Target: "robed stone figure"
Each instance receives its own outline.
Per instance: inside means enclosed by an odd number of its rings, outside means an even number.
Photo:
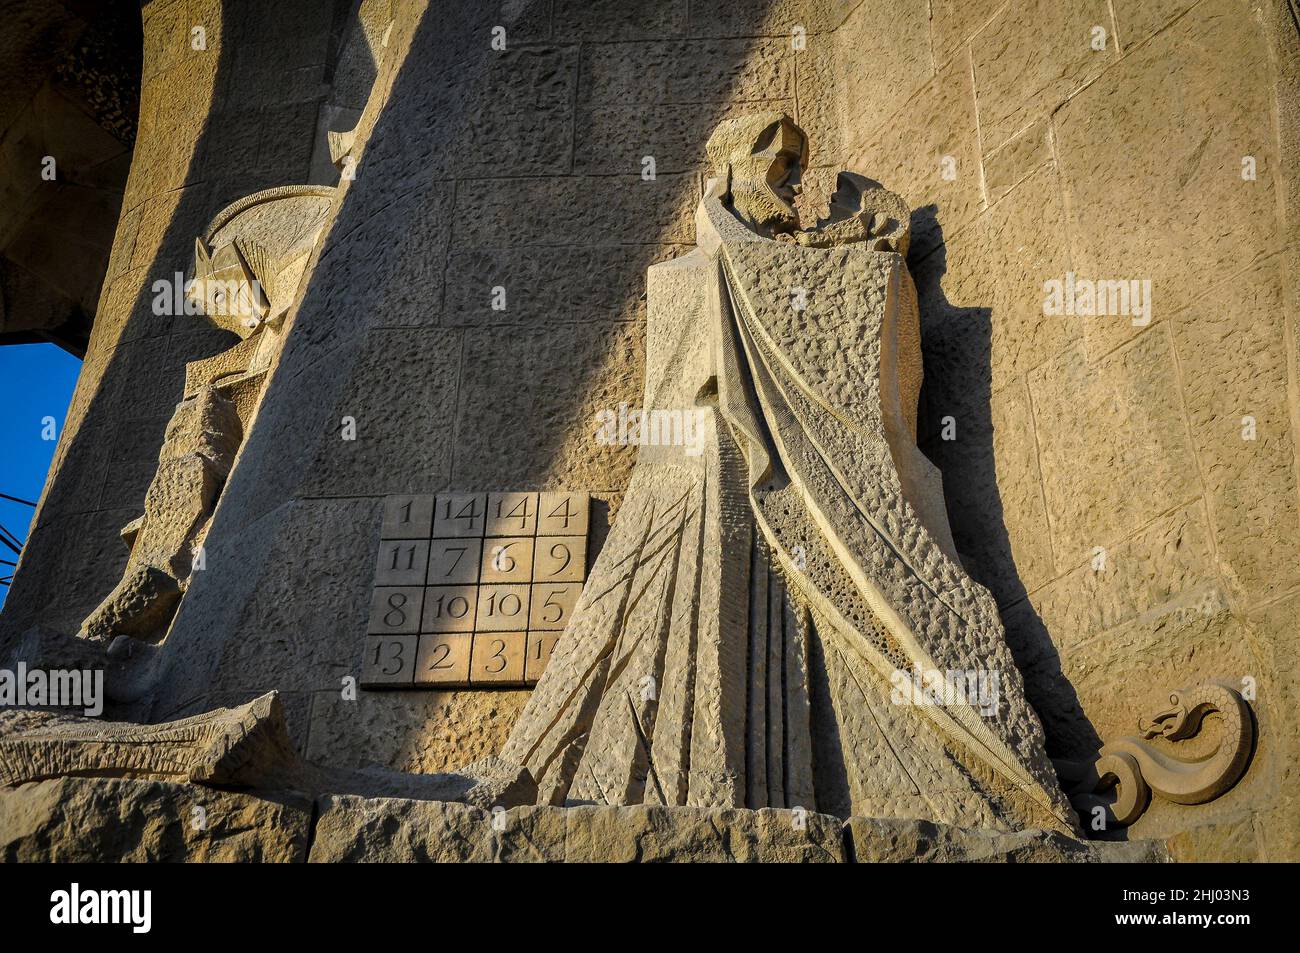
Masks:
[[[851,173],[841,173],[826,218],[803,230],[793,205],[807,156],[807,137],[783,114],[760,114],[725,121],[706,144],[714,175],[697,210],[697,249],[649,269],[645,411],[695,409],[702,418],[702,446],[643,446],[618,515],[563,637],[501,754],[537,778],[541,802],[803,808],[841,815],[917,818],[981,827],[1078,829],[1045,753],[1041,723],[1027,701],[992,595],[964,572],[953,547],[938,473],[915,446],[917,400],[922,377],[916,294],[906,264],[909,211],[898,197]]]

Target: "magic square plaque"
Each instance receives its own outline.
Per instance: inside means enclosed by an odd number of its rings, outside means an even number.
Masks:
[[[586,579],[590,494],[583,492],[451,492],[432,496],[390,496],[385,503],[363,662],[363,687],[490,688],[535,685],[571,615]]]

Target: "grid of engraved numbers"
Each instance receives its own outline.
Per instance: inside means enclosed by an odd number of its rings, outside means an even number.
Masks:
[[[497,687],[535,684],[573,610],[586,577],[589,494],[565,492],[492,492],[387,497],[366,639],[362,684],[367,686],[458,687]]]

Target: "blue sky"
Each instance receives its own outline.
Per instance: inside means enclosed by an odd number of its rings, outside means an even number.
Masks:
[[[43,417],[53,417],[60,432],[82,362],[53,344],[0,345],[0,493],[37,502],[58,441],[43,439]],[[0,499],[0,526],[25,541],[34,510],[27,506]],[[11,551],[0,545],[0,560],[16,561]],[[14,568],[0,563],[0,578],[6,578]],[[8,592],[8,587],[0,584],[0,605]]]

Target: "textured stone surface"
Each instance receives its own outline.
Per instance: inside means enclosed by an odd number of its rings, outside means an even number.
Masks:
[[[895,4],[887,0],[864,0],[853,11],[835,36],[835,72],[840,82],[835,92],[856,112],[876,117],[877,122],[887,122],[906,105],[915,92],[933,76],[930,45],[929,10],[922,4]],[[822,42],[820,37],[813,37],[809,42],[814,45]],[[879,29],[884,22],[891,24],[888,30]],[[887,186],[897,188],[899,184],[886,181]]]
[[[697,197],[695,176],[676,174],[645,181],[638,175],[607,177],[469,180],[457,189],[454,242],[463,247],[508,247],[519,245],[585,244],[655,242],[682,242],[691,240],[690,212]]]
[[[503,746],[508,733],[529,695],[525,690],[481,691],[360,692],[355,702],[342,699],[338,690],[318,693],[314,696],[307,757],[314,761],[358,768],[374,763],[402,771],[419,772],[448,771],[496,754]],[[359,676],[361,635],[351,639]]]
[[[1152,35],[1169,26],[1174,20],[1196,4],[1196,0],[1112,0],[1121,44],[1126,49],[1148,40]]]
[[[839,821],[824,815],[806,814],[797,821],[794,812],[767,809],[757,812],[653,807],[531,807],[510,809],[499,815],[461,805],[337,796],[321,800],[310,862],[364,861],[369,862],[572,862],[621,863],[634,862],[773,863],[844,862]]]
[[[597,443],[593,438],[597,410],[616,410],[623,401],[636,407],[641,391],[642,341],[634,326],[597,327],[571,324],[554,327],[542,338],[529,337],[507,328],[467,332],[466,361],[476,372],[462,384],[458,408],[458,444],[452,472],[454,485],[511,491],[543,478],[557,488],[616,489],[624,484],[635,458],[635,448]],[[562,380],[576,378],[587,382],[582,392],[558,385]],[[518,425],[524,418],[530,422],[525,432]]]
[[[211,688],[221,690],[263,690],[287,683],[308,691],[340,687],[343,675],[360,676],[358,651],[368,610],[370,584],[377,541],[378,503],[365,500],[311,500],[293,505],[276,527],[264,560],[248,560],[244,567],[246,591],[237,596],[238,615],[233,621],[233,629],[247,636],[226,642]],[[224,573],[226,559],[246,559],[247,541],[235,539],[208,554],[208,572],[216,582]],[[295,594],[309,587],[317,593],[312,600],[299,601]],[[234,593],[206,592],[205,598],[231,597]]]
[[[501,175],[504,169],[511,175],[544,175],[563,174],[569,172],[574,144],[573,113],[578,64],[577,46],[507,49],[490,58],[479,96],[483,107],[475,112],[455,146],[459,153],[455,168],[463,175]]]
[[[964,231],[961,238],[922,260],[917,267],[918,294],[922,305],[922,342],[928,375],[926,435],[932,438],[938,430],[940,416],[951,414],[961,423],[987,413],[987,400],[1013,380],[1062,353],[1081,333],[1079,317],[1044,314],[1044,281],[1064,278],[1069,265],[1056,177],[1046,169],[1032,175]]]
[[[1107,0],[1032,0],[1024,3],[1007,4],[971,42],[976,94],[979,102],[981,140],[986,151],[997,147],[1038,117],[1047,114],[1093,78],[1118,56]],[[1104,41],[1104,50],[1094,49],[1094,28],[1103,28],[1098,45]]]
[[[0,786],[9,787],[64,776],[130,777],[188,781],[231,787],[271,786],[296,779],[300,763],[286,732],[282,708],[275,693],[269,693],[239,708],[218,710],[159,725],[106,722],[91,717],[36,710],[9,710],[0,717]]]
[[[1125,622],[1204,585],[1214,574],[1213,554],[1203,505],[1197,501],[1162,515],[1113,548],[1109,548],[1100,560],[1089,553],[1075,568],[1032,593],[1030,600],[1048,630],[1055,634],[1058,644],[1066,649],[1091,636]]]
[[[1165,511],[1194,497],[1197,492],[1195,462],[1181,405],[1168,329],[1156,326],[1130,346],[1089,367],[1078,345],[1029,374],[1047,506],[1058,570],[1071,569],[1098,547],[1110,546]]]
[[[1184,397],[1211,520],[1216,532],[1217,554],[1221,569],[1237,590],[1251,599],[1267,600],[1300,583],[1300,533],[1277,528],[1300,526],[1300,498],[1297,494],[1296,453],[1289,419],[1283,292],[1278,260],[1273,259],[1205,293],[1173,321],[1172,333],[1184,384]]]
[[[91,863],[179,861],[204,862],[301,862],[306,859],[312,810],[311,800],[301,795],[256,796],[167,782],[101,778],[59,778],[0,792],[0,858],[7,862],[72,862]]]
[[[855,817],[848,820],[846,833],[851,839],[854,860],[858,863],[1163,863],[1169,859],[1167,850],[1156,841],[1113,843],[1079,841],[1055,831],[1029,830],[1013,833],[1003,833],[918,821],[887,820]]]
[[[1269,170],[1274,159],[1271,135],[1252,118],[1270,112],[1266,89],[1258,84],[1225,83],[1221,70],[1223,62],[1260,62],[1265,51],[1245,4],[1236,0],[1208,0],[1149,43],[1138,48],[1063,107],[1056,117],[1059,152],[1070,214],[1071,260],[1076,274],[1095,278],[1150,279],[1153,283],[1154,321],[1174,314],[1201,296],[1207,276],[1228,278],[1278,246],[1275,191]],[[1099,317],[1087,320],[1088,355],[1094,360],[1142,330],[1123,318]],[[1244,155],[1256,156],[1260,173],[1257,181],[1244,181],[1241,174]],[[1193,243],[1181,239],[1187,233],[1201,236]],[[1189,110],[1183,104],[1201,102],[1204,108]]]
[[[645,269],[686,249],[704,172],[704,140],[716,120],[772,105],[791,111],[816,142],[801,208],[816,215],[844,166],[904,193],[914,212],[911,268],[920,284],[927,380],[922,445],[944,467],[948,507],[968,570],[996,590],[1009,641],[1053,753],[1082,753],[1104,733],[1132,733],[1136,691],[1249,668],[1260,677],[1258,760],[1223,803],[1152,811],[1142,822],[1185,858],[1298,856],[1292,685],[1296,641],[1295,328],[1294,229],[1295,29],[1284,3],[1235,0],[934,1],[927,5],[852,0],[721,0],[715,3],[549,0],[433,7],[401,1],[375,79],[331,66],[346,24],[310,1],[151,0],[146,9],[139,134],[88,353],[40,511],[0,623],[4,646],[38,622],[70,633],[120,577],[126,554],[117,530],[137,513],[186,362],[215,354],[223,342],[192,331],[194,320],[151,314],[149,283],[187,266],[195,236],[218,208],[257,189],[305,180],[318,147],[320,104],[354,103],[359,176],[345,190],[286,347],[207,544],[209,571],[197,577],[169,638],[176,650],[130,711],[157,721],[251,698],[258,686],[284,688],[296,743],[343,762],[456,768],[501,746],[525,695],[496,693],[483,709],[450,693],[338,696],[355,651],[373,545],[372,507],[386,480],[436,491],[486,485],[601,487],[600,501],[616,509],[637,453],[593,444],[591,412],[600,404],[641,393]],[[1143,329],[1122,318],[1043,318],[1041,281],[1069,269],[1086,278],[1154,279],[1154,324]],[[0,138],[0,185],[37,152],[3,132],[41,77],[39,65],[5,73],[4,43],[21,42],[22,19],[0,45]],[[60,125],[60,154],[100,155],[103,140]],[[338,440],[343,405],[360,406],[364,449]],[[125,164],[113,159],[74,174],[77,188],[100,187]],[[512,430],[513,456],[493,446],[478,418]],[[209,51],[190,50],[185,27],[197,18],[209,25]],[[3,321],[29,311],[1,278]],[[510,52],[492,52],[485,41],[495,23],[508,27]],[[938,420],[955,407],[959,441],[940,442]],[[1088,49],[1090,20],[1107,26],[1107,52]],[[23,239],[24,262],[37,263],[45,232]],[[492,312],[486,291],[506,285],[511,308]],[[388,375],[380,342],[406,344]],[[656,155],[659,179],[642,182],[639,159]],[[3,191],[1,220],[30,208]],[[1242,416],[1255,417],[1258,440],[1241,440]],[[1257,181],[1240,178],[1244,155],[1257,158]],[[793,50],[793,27],[807,27],[807,49]],[[1106,547],[1105,567],[1092,569],[1093,546]],[[83,289],[86,273],[59,277]]]
[[[661,3],[629,5],[618,0],[554,0],[554,27],[556,39],[598,41],[656,39],[683,35],[686,27],[688,0],[665,0]]]
[[[976,116],[969,59],[963,53],[942,69],[913,96],[906,109],[888,124],[856,123],[850,128],[858,134],[846,142],[846,168],[869,170],[871,175],[890,189],[900,194],[913,210],[913,258],[955,234],[977,214],[982,202]]]
[[[532,247],[516,249],[458,252],[449,256],[447,269],[446,324],[471,327],[492,324],[517,325],[522,323],[549,326],[557,323],[644,320],[645,268],[681,252],[681,246],[640,246],[613,245],[577,247]],[[493,309],[493,290],[499,286],[506,291],[505,310]]]
[[[992,204],[997,202],[1019,183],[1052,160],[1051,149],[1051,127],[1046,119],[1037,121],[1005,142],[993,152],[985,154],[983,160],[984,185],[987,201]],[[1058,199],[1052,204],[1060,204]]]
[[[991,589],[1001,604],[1012,602],[1056,575],[1038,462],[1033,418],[1027,390],[1019,380],[993,396],[985,412],[956,416],[956,440],[933,440],[926,449],[944,474],[945,499],[951,512],[954,542],[972,576]]]
[[[938,65],[943,65],[961,45],[969,41],[986,26],[1005,4],[1005,0],[934,0],[931,4],[931,25],[935,60]]]
[[[451,469],[454,434],[456,392],[460,383],[458,362],[463,336],[457,331],[441,329],[375,329],[366,334],[365,345],[317,443],[317,454],[299,491],[304,496],[350,497],[432,492],[445,486]],[[355,421],[355,439],[344,439],[344,418]]]

